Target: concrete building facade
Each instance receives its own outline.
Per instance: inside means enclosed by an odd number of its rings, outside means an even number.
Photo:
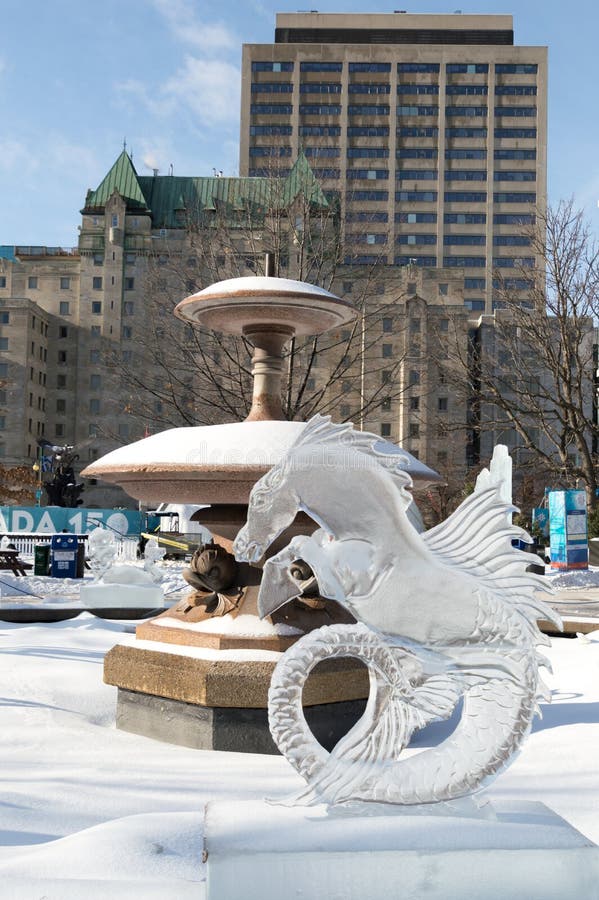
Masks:
[[[463,269],[464,302],[469,311],[490,313],[494,308],[493,281],[498,273],[526,299],[527,272],[537,261],[521,229],[546,209],[547,79],[547,48],[514,45],[512,16],[377,14],[335,14],[308,12],[277,14],[274,43],[243,46],[240,167],[241,175],[264,175],[275,167],[284,172],[301,148],[328,196],[336,195],[342,203],[346,245],[353,258],[367,263],[376,257],[390,264]]]

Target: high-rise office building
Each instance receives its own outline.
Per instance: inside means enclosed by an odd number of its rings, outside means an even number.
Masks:
[[[546,133],[547,48],[514,45],[512,16],[500,15],[323,14],[314,12],[277,14],[274,44],[244,45],[242,86],[240,174],[261,175],[290,166],[302,148],[324,190],[341,197],[346,246],[355,260],[367,263],[380,259],[389,264],[463,269],[464,304],[475,312],[489,312],[494,308],[493,282],[498,272],[506,283],[526,296],[526,271],[537,263],[523,230],[546,205]]]

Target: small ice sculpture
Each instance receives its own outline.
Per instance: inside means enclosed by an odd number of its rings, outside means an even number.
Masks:
[[[401,469],[401,458],[376,452],[377,436],[354,431],[351,425],[332,425],[328,417],[315,416],[282,460],[255,485],[250,500],[247,522],[233,545],[238,559],[255,563],[302,509],[322,526],[311,536],[295,537],[286,548],[266,562],[259,600],[260,614],[267,615],[300,593],[294,575],[299,559],[315,573],[321,595],[342,603],[357,619],[357,625],[326,626],[306,635],[284,653],[274,672],[269,695],[270,729],[277,746],[309,784],[297,801],[334,803],[357,800],[410,804],[452,800],[482,788],[505,767],[528,734],[543,689],[538,670],[545,662],[535,648],[549,641],[537,628],[538,617],[561,624],[554,611],[533,596],[543,579],[526,571],[532,557],[512,546],[513,539],[527,536],[511,523],[510,486],[505,483],[510,467],[505,447],[499,450],[488,474],[482,478],[474,491],[444,523],[420,534],[408,518],[410,477]],[[371,691],[364,715],[329,754],[312,736],[302,712],[302,689],[311,670],[322,660],[343,656],[359,657],[368,665]],[[437,746],[406,758],[399,757],[414,731],[435,719],[448,718],[462,699],[462,716],[453,734]]]
[[[157,608],[164,603],[163,591],[160,585],[163,579],[162,571],[154,564],[165,555],[165,551],[159,547],[155,540],[148,541],[145,549],[143,569],[132,563],[117,564],[114,562],[118,547],[111,533],[99,527],[91,532],[88,539],[88,551],[90,567],[94,573],[94,584],[81,586],[80,599],[82,604],[93,607],[130,607]]]
[[[89,565],[94,575],[94,581],[98,582],[109,568],[116,556],[117,552],[117,545],[111,532],[97,526],[89,535],[87,547]]]

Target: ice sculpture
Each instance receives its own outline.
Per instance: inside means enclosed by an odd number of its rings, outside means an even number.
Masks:
[[[528,734],[543,689],[538,670],[546,662],[535,647],[548,642],[535,623],[540,617],[560,624],[557,614],[534,596],[543,579],[526,571],[532,557],[511,545],[526,534],[511,524],[512,504],[505,499],[510,468],[504,447],[476,489],[444,523],[422,534],[414,528],[406,512],[411,501],[409,476],[401,469],[401,458],[376,453],[377,436],[354,431],[351,425],[332,425],[329,418],[315,415],[282,460],[257,483],[251,493],[247,522],[233,545],[237,559],[255,563],[302,509],[322,526],[311,536],[299,536],[265,563],[259,599],[260,613],[265,616],[300,593],[300,585],[294,574],[308,566],[316,577],[321,595],[338,601],[354,615],[358,624],[319,628],[304,637],[284,653],[273,675],[269,697],[270,728],[277,746],[308,783],[296,801],[336,803],[354,799],[409,804],[451,800],[481,789],[506,765]],[[342,656],[360,657],[370,669],[370,693],[365,714],[329,754],[314,739],[303,716],[301,694],[310,671],[322,660]],[[448,718],[462,699],[462,716],[453,733],[436,747],[405,758],[399,758],[413,732],[436,718]]]

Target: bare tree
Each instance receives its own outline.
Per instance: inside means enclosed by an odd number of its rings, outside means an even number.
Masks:
[[[263,273],[265,252],[274,255],[276,275],[307,281],[338,293],[349,293],[356,307],[356,321],[341,330],[318,337],[292,340],[287,348],[283,406],[287,419],[306,419],[315,412],[338,412],[343,402],[351,399],[351,412],[339,418],[362,422],[366,416],[398,396],[403,389],[398,374],[403,359],[397,356],[381,362],[380,347],[384,320],[392,319],[395,335],[404,326],[400,308],[405,299],[395,270],[377,248],[349,245],[335,197],[327,200],[311,180],[296,190],[284,178],[269,178],[264,195],[215,204],[213,209],[185,209],[180,230],[157,242],[155,253],[148,258],[144,290],[143,318],[135,324],[135,338],[125,351],[112,352],[110,362],[129,392],[131,415],[150,429],[238,420],[246,416],[251,404],[250,344],[244,339],[218,334],[176,320],[172,311],[182,298],[224,278]],[[386,378],[374,378],[384,369]]]
[[[480,454],[485,455],[485,436],[504,442],[513,449],[518,468],[528,467],[552,480],[554,485],[573,486],[580,480],[585,485],[591,507],[596,505],[597,471],[596,372],[595,326],[599,297],[599,257],[597,247],[582,214],[568,201],[537,217],[534,225],[521,229],[522,243],[529,248],[530,258],[508,278],[498,272],[495,279],[495,311],[493,316],[483,316],[470,347],[469,359],[461,358],[464,380],[471,397],[471,428],[474,444],[480,441]],[[542,264],[536,269],[529,266],[535,256]]]

